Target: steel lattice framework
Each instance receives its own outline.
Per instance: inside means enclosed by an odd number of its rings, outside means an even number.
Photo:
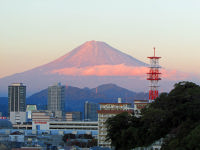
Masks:
[[[151,102],[155,100],[158,96],[159,92],[158,90],[159,84],[158,86],[158,81],[161,80],[160,75],[161,74],[159,69],[162,68],[159,65],[159,59],[162,57],[159,57],[155,56],[155,46],[154,49],[154,56],[150,57],[146,57],[150,59],[150,63],[149,72],[147,74],[147,80],[151,81],[150,82],[149,98],[149,102]]]

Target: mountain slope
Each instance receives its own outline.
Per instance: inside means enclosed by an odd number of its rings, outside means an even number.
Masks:
[[[52,70],[57,69],[75,67],[84,67],[100,65],[115,65],[124,64],[130,66],[145,66],[146,64],[136,59],[131,56],[124,53],[118,50],[103,42],[95,41],[90,41],[86,42],[80,46],[74,49],[70,52],[54,61],[47,64],[39,68],[45,70],[54,69]]]
[[[148,93],[137,93],[124,88],[118,86],[114,84],[104,84],[92,89],[86,88],[81,88],[73,87],[71,86],[67,87],[66,92],[65,103],[66,101],[65,110],[68,111],[79,111],[84,112],[84,102],[87,101],[96,103],[111,102],[117,102],[118,97],[122,97],[122,102],[126,102],[133,103],[134,98],[135,99],[147,99],[148,97]],[[44,89],[30,96],[26,99],[26,104],[35,104],[39,110],[42,110],[47,109],[48,89]],[[0,97],[0,103],[1,111],[3,116],[7,116],[8,114],[8,98],[6,97]],[[98,89],[97,91],[95,90]]]
[[[70,86],[66,88],[65,99],[66,105],[65,107],[66,111],[83,111],[84,103],[85,101],[96,102],[94,103],[111,102],[117,102],[118,97],[121,97],[123,102],[128,102],[133,103],[134,98],[135,99],[147,99],[149,94],[145,93],[137,93],[118,86],[114,84],[104,84],[93,89],[85,88],[79,88]],[[48,94],[47,89],[45,89],[27,98],[27,104],[35,104],[39,106],[41,108],[46,108],[41,106],[42,105],[47,105]],[[98,89],[98,91],[95,90]]]

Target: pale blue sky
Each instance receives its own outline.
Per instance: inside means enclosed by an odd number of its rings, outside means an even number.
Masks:
[[[189,72],[189,71],[200,74],[200,65],[199,61],[200,55],[200,0],[0,0],[0,77],[27,70],[55,59],[63,55],[86,41],[94,40],[103,41],[114,47],[143,61],[148,62],[147,56],[153,55],[153,46],[157,46],[157,55],[162,56],[161,65],[166,68]]]

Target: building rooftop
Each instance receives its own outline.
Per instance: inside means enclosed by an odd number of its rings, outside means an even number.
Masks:
[[[24,86],[23,83],[13,83],[9,86]]]
[[[113,104],[117,105],[126,104],[131,105],[131,103],[98,103],[101,104]]]
[[[26,111],[30,111],[37,110],[37,106],[35,105],[27,105]]]
[[[125,112],[131,113],[134,111],[132,110],[99,110],[96,112],[103,114],[119,114]]]

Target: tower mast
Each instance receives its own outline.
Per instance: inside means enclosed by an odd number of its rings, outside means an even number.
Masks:
[[[158,81],[161,80],[160,75],[161,74],[159,70],[161,67],[159,65],[159,59],[162,57],[159,57],[155,56],[155,46],[154,49],[154,56],[150,57],[146,57],[150,59],[150,63],[149,72],[147,74],[147,80],[151,81],[150,82],[149,97],[149,101],[150,103],[154,101],[158,96],[159,93],[158,89],[159,85],[158,86]]]

